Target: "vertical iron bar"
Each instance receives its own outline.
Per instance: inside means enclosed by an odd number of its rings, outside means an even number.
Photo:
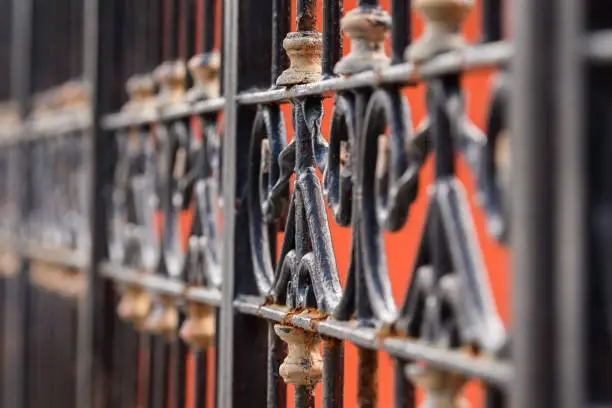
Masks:
[[[165,56],[164,60],[169,61],[173,61],[178,58],[179,48],[179,0],[165,0],[166,17],[164,20]]]
[[[202,18],[203,24],[204,24],[202,32],[203,34],[202,51],[205,53],[213,51],[215,46],[215,35],[217,23],[216,18],[216,14],[217,0],[203,0],[202,10],[204,14]]]
[[[343,12],[342,2],[339,0],[323,0],[323,32],[322,55],[322,72],[325,77],[329,77],[333,76],[333,68],[342,56],[342,33],[340,27],[340,22]]]
[[[125,350],[122,344],[122,336],[123,328],[120,320],[118,316],[114,316],[112,344],[112,355],[111,370],[109,382],[110,394],[109,398],[111,406],[116,407],[122,407],[122,385],[121,387],[122,379],[120,369],[122,365],[122,361],[125,355]]]
[[[147,14],[147,56],[147,71],[151,72],[162,62],[163,48],[162,34],[163,30],[163,0],[149,0]]]
[[[360,7],[378,7],[379,5],[379,0],[358,0],[357,4],[359,8]]]
[[[278,337],[274,331],[274,322],[268,322],[268,360],[267,407],[272,408],[282,408],[286,407],[286,394],[287,388],[279,373],[279,368],[287,353],[285,343]]]
[[[126,78],[136,73],[135,58],[134,56],[136,52],[135,48],[135,20],[134,5],[137,0],[125,0],[121,3],[123,6],[123,46],[125,50],[124,59],[124,74]]]
[[[412,19],[411,0],[391,0],[391,9],[392,25],[391,36],[392,64],[402,63],[404,60],[404,52],[411,42]]]
[[[378,370],[377,351],[360,348],[358,350],[358,399],[360,408],[374,408],[377,406]]]
[[[152,341],[154,352],[152,356],[154,361],[153,365],[152,382],[151,387],[152,397],[150,403],[152,408],[166,408],[168,392],[169,366],[170,349],[166,339],[161,336],[154,336]]]
[[[217,0],[221,2],[221,22],[221,33],[220,52],[221,68],[219,72],[219,77],[220,95],[225,95],[225,80],[224,80],[226,72],[225,67],[226,54],[225,49],[225,45],[228,40],[225,34],[225,25],[227,22],[226,16],[228,7],[226,5],[225,1]]]
[[[294,404],[295,408],[314,408],[315,404],[314,397],[314,390],[307,386],[294,386]]]
[[[139,74],[144,73],[147,68],[147,49],[146,45],[147,31],[147,0],[134,0],[134,24],[135,42],[134,40],[135,47],[134,51],[135,55],[135,68],[134,73]]]
[[[83,133],[90,144],[88,148],[89,175],[89,205],[91,217],[89,226],[91,247],[89,254],[89,265],[84,271],[86,283],[84,296],[80,301],[78,321],[77,369],[76,406],[80,408],[96,408],[100,406],[107,406],[108,390],[108,375],[111,358],[110,336],[112,332],[111,317],[114,313],[111,295],[112,291],[110,283],[101,278],[99,274],[98,265],[105,256],[106,249],[105,192],[112,178],[112,139],[101,131],[100,118],[111,111],[114,102],[118,101],[117,89],[111,85],[117,68],[109,61],[114,61],[115,29],[119,16],[117,5],[122,3],[118,0],[84,0],[83,17],[83,60],[84,80],[89,84],[91,103],[89,107],[89,115],[92,119],[92,123]]]
[[[121,394],[122,402],[121,406],[127,408],[132,408],[137,406],[138,377],[139,353],[139,335],[131,326],[121,321],[121,326],[123,343],[122,347],[125,351],[122,372]]]
[[[582,159],[587,167],[587,179],[581,186],[575,186],[578,194],[582,188],[587,190],[587,205],[584,212],[588,220],[587,233],[587,241],[582,249],[587,251],[584,257],[588,280],[585,285],[587,305],[585,313],[586,319],[585,365],[586,369],[584,382],[587,388],[585,392],[585,406],[609,406],[612,401],[612,391],[607,380],[612,377],[612,354],[610,347],[612,340],[612,259],[609,249],[612,229],[610,225],[612,202],[612,184],[610,180],[612,149],[611,139],[605,137],[612,128],[609,115],[612,87],[605,79],[610,69],[609,64],[584,66],[587,81],[583,90],[585,97],[582,113],[586,115],[585,126],[587,135],[586,158]],[[586,26],[581,35],[589,35],[599,30],[610,30],[612,26],[612,3],[600,0],[586,0],[582,11],[578,10],[575,18],[583,17]],[[571,67],[565,67],[565,78],[570,80],[569,87],[577,88],[575,73],[576,61],[572,62]],[[570,137],[570,131],[577,127],[580,119],[579,112],[573,112],[574,123],[567,123],[573,127],[562,140]],[[564,4],[564,22],[578,5]],[[566,149],[577,148],[576,155],[580,150],[580,139],[567,142]],[[581,201],[575,198],[569,203],[576,203],[576,212],[571,219],[579,215]],[[570,54],[575,43],[566,44],[566,53]],[[567,368],[577,358],[582,356],[576,355],[567,360]],[[575,33],[577,22],[572,22],[571,30]],[[568,277],[570,285],[577,277]],[[582,99],[577,99],[577,103],[583,103]],[[572,310],[572,315],[579,310]]]
[[[187,46],[187,39],[190,30],[189,23],[192,20],[189,15],[191,10],[190,9],[191,0],[177,0],[179,3],[179,12],[177,28],[178,54],[179,59],[185,60],[191,50]]]
[[[150,408],[152,405],[152,376],[154,363],[153,344],[153,336],[142,332],[139,337],[139,352],[142,357],[139,361],[138,390],[139,388],[139,406],[146,408]]]
[[[172,395],[173,393],[174,408],[185,408],[186,404],[186,367],[188,351],[188,347],[180,338],[176,338],[173,342],[172,347],[173,373],[172,384],[173,388]],[[179,324],[180,328],[185,317],[184,314],[180,311]]]
[[[198,50],[196,46],[197,21],[198,1],[196,0],[188,0],[188,4],[187,11],[188,14],[185,20],[187,25],[186,48],[186,53],[185,58],[187,59],[193,55],[197,54]]]
[[[504,391],[494,387],[487,385],[485,391],[485,395],[484,408],[504,408],[508,406],[507,400],[508,399]]]
[[[223,298],[220,310],[221,320],[219,342],[218,387],[219,395],[218,406],[226,408],[249,406],[255,401],[265,401],[266,394],[267,323],[257,318],[236,313],[233,305],[236,297],[242,294],[257,294],[251,262],[249,236],[241,232],[248,230],[248,214],[245,206],[240,204],[246,184],[248,168],[248,158],[251,130],[255,115],[253,108],[238,105],[236,98],[238,92],[249,88],[266,86],[269,82],[271,54],[271,0],[243,0],[239,2],[226,0],[224,4],[223,71],[223,88],[226,101],[224,113],[223,159],[223,202],[232,204],[224,205],[223,214],[222,268],[225,272],[222,292]]]
[[[555,269],[558,276],[555,280],[556,309],[557,313],[555,338],[558,344],[555,359],[558,365],[554,371],[558,374],[556,381],[557,407],[564,408],[586,406],[588,402],[586,395],[585,332],[585,307],[587,280],[583,271],[599,271],[603,270],[589,268],[586,261],[587,235],[588,228],[584,221],[588,219],[587,204],[587,176],[585,132],[584,120],[585,108],[588,104],[585,97],[584,86],[585,71],[580,39],[584,34],[585,1],[575,2],[567,0],[555,3],[559,13],[559,23],[556,30],[559,43],[556,67],[560,71],[556,80],[556,97],[558,113],[558,125],[555,131],[557,185],[556,198],[557,216],[554,220],[556,225],[556,263]],[[605,361],[604,353],[611,356],[609,351],[600,354]]]
[[[296,13],[296,31],[316,31],[316,18],[317,0],[297,0]]]
[[[28,81],[29,87],[23,92],[30,97],[33,94],[43,89],[46,85],[47,78],[50,74],[52,70],[43,70],[41,67],[46,57],[46,53],[48,49],[44,34],[46,21],[43,21],[43,17],[46,13],[45,5],[49,5],[39,0],[29,0],[29,4],[31,17],[30,27],[36,27],[36,29],[32,28],[28,35],[30,36],[31,50],[28,54],[28,58],[31,62],[27,65],[30,70],[31,81]],[[15,69],[15,59],[13,58],[12,73]]]
[[[356,316],[359,321],[364,322],[369,322],[373,318],[373,314],[369,299],[363,266],[362,251],[354,251],[354,256],[353,261],[356,274],[355,292]],[[366,114],[367,105],[371,95],[371,91],[366,89],[360,89],[355,92],[355,117],[356,129],[362,129],[364,125],[364,121]],[[358,243],[360,239],[359,222],[352,220],[357,227],[352,233],[354,237],[353,239]],[[361,142],[362,135],[358,132],[356,135],[357,140],[355,144],[356,152],[363,145]],[[357,166],[355,177],[356,181],[362,179],[362,166]],[[356,217],[361,217],[361,211],[352,210]],[[360,204],[360,200],[355,200],[353,203],[356,209]],[[357,243],[355,247],[360,247]],[[359,185],[358,190],[362,189]]]
[[[512,63],[513,87],[511,126],[513,137],[512,155],[513,189],[511,207],[513,211],[511,231],[512,264],[513,324],[512,355],[515,365],[515,378],[512,389],[512,406],[518,408],[537,408],[555,406],[554,371],[555,340],[553,322],[556,315],[553,299],[553,235],[553,207],[554,163],[553,159],[554,111],[555,101],[556,61],[554,56],[557,1],[549,0],[514,0],[513,5],[513,30],[515,53]]]
[[[323,392],[322,397],[323,401],[322,408],[343,408],[343,390],[344,368],[344,345],[342,341],[331,338],[323,338]]]
[[[28,319],[30,300],[28,296],[28,274],[26,262],[20,262],[20,269],[19,274],[5,282],[6,288],[6,300],[7,314],[4,323],[3,332],[10,336],[5,347],[5,360],[3,380],[3,388],[6,392],[2,397],[2,403],[4,407],[27,408],[29,391],[25,380],[28,376],[28,343],[30,326]],[[12,100],[16,101],[19,115],[23,119],[29,108],[29,102],[32,79],[32,69],[31,71],[33,26],[32,0],[13,1],[12,14],[10,64],[10,95]],[[19,203],[27,208],[27,201]]]
[[[3,0],[1,6],[3,8],[4,12],[0,14],[0,77],[3,78],[0,82],[0,100],[5,100],[10,99],[11,73],[10,71],[12,47],[15,41],[12,35],[13,27],[13,20],[14,8],[13,4],[14,0]]]
[[[501,4],[502,0],[483,0],[482,5],[482,42],[490,42],[502,40],[502,6]]]
[[[6,356],[7,341],[10,335],[6,330],[6,315],[8,311],[6,300],[8,287],[7,282],[9,278],[4,276],[0,278],[0,357],[0,406],[4,407],[5,405],[4,396],[7,391],[5,387],[5,368],[7,365],[9,360]]]
[[[65,20],[67,13],[68,0],[59,0],[49,7],[47,18],[49,30],[48,34],[52,40],[50,44],[51,48],[51,56],[55,57],[50,60],[50,65],[54,71],[54,75],[49,87],[58,85],[67,78],[67,63],[70,59],[70,44],[68,40],[69,30],[68,24]]]
[[[394,359],[393,363],[394,375],[394,394],[395,408],[416,408],[415,386],[410,381],[406,379],[405,370],[406,362],[399,359]]]
[[[195,387],[194,394],[194,408],[206,408],[208,391],[207,386],[207,378],[208,380],[207,372],[208,366],[207,349],[196,350],[194,354],[195,366],[195,378],[194,383]]]
[[[71,36],[70,41],[70,78],[76,78],[82,74],[83,58],[82,50],[83,32],[83,4],[84,0],[71,0],[70,3],[70,24],[69,22]]]
[[[273,0],[273,9],[272,22],[273,26],[272,31],[272,83],[274,87],[277,79],[283,71],[289,67],[289,59],[283,46],[283,41],[287,34],[291,28],[291,12],[292,0]]]

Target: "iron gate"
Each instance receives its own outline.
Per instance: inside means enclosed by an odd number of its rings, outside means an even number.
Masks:
[[[393,367],[393,405],[401,407],[463,407],[465,384],[477,379],[485,390],[486,407],[576,407],[612,405],[611,294],[612,261],[606,247],[612,242],[610,178],[611,144],[609,65],[612,55],[612,3],[605,0],[419,0],[411,1],[269,0],[0,0],[0,77],[0,154],[0,289],[5,294],[1,309],[2,407],[283,407],[291,402],[298,407],[380,406],[378,355],[390,355]],[[494,240],[510,249],[512,260],[512,327],[508,331],[496,311],[481,241]],[[467,113],[465,73],[496,70],[482,130]],[[404,229],[423,190],[428,204],[422,227],[407,232],[420,241],[416,258],[387,253],[384,239]],[[403,299],[394,299],[387,258],[400,258],[411,280]],[[345,270],[339,270],[330,225],[350,229],[350,256]],[[413,124],[406,89],[425,86],[426,119]],[[466,19],[481,15],[481,40],[470,44],[461,32]],[[345,346],[357,348],[357,372],[345,372]],[[471,170],[469,195],[457,175],[457,158]],[[472,210],[485,214],[487,236],[476,233]],[[434,157],[433,180],[424,182],[423,171],[427,157]],[[414,9],[420,16],[424,32],[413,39]],[[356,379],[356,395],[345,395],[345,380]],[[333,110],[322,108],[332,98]]]

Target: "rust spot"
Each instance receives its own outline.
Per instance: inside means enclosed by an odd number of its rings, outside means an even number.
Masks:
[[[387,338],[395,336],[394,335],[394,328],[392,324],[384,324],[382,327],[377,330],[376,334],[376,338],[379,344],[380,345],[381,345],[383,341]]]
[[[298,31],[316,31],[316,0],[302,0],[301,8],[297,10],[296,26]]]

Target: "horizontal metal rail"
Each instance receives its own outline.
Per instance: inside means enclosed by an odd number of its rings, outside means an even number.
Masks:
[[[183,299],[194,302],[215,306],[219,307],[221,300],[221,295],[220,291],[203,287],[195,287],[187,285],[179,281],[167,278],[154,274],[109,263],[103,263],[100,269],[101,275],[114,281],[121,284],[135,285],[153,292]]]
[[[451,52],[436,57],[427,62],[417,66],[411,63],[406,63],[395,65],[376,71],[369,71],[353,75],[347,78],[337,77],[308,84],[275,90],[242,93],[237,96],[238,102],[246,105],[253,104],[281,102],[304,96],[324,95],[337,91],[396,84],[410,84],[445,74],[466,71],[475,71],[499,66],[508,62],[512,55],[512,48],[507,42],[496,42],[487,44],[471,46],[459,51]]]
[[[383,336],[374,328],[357,327],[354,322],[340,322],[316,312],[307,312],[297,313],[286,306],[266,305],[264,299],[260,297],[242,296],[234,302],[234,306],[239,312],[256,316],[270,320],[287,324],[309,331],[316,332],[324,336],[349,341],[360,347],[368,349],[385,351],[395,357],[407,360],[416,360],[426,362],[441,368],[461,373],[469,377],[477,377],[488,383],[507,388],[512,382],[513,372],[510,361],[496,361],[482,357],[473,357],[464,352],[450,350],[410,339],[391,336]]]
[[[371,71],[357,74],[347,78],[339,77],[324,80],[314,83],[287,88],[258,91],[250,91],[237,95],[237,101],[242,104],[281,103],[299,97],[314,95],[328,96],[331,92],[390,84],[409,84],[447,73],[463,71],[472,71],[496,67],[509,61],[512,54],[511,46],[503,41],[464,48],[460,51],[448,53],[437,57],[428,62],[418,66],[408,63],[398,64],[379,71]],[[173,120],[192,115],[196,115],[214,112],[222,110],[225,104],[225,98],[215,98],[192,105],[184,104],[176,105],[161,112],[143,109],[139,110],[120,112],[108,115],[102,119],[102,127],[106,130],[114,130],[134,126],[138,126],[159,121]]]
[[[0,250],[5,251],[9,251],[32,261],[47,263],[58,266],[82,270],[88,268],[90,264],[90,260],[87,251],[75,250],[71,248],[58,246],[46,246],[38,243],[25,240],[18,240],[4,236],[0,236]]]
[[[84,109],[74,109],[76,110],[57,111],[25,122],[20,126],[4,134],[0,138],[0,147],[13,145],[21,143],[27,143],[43,139],[48,139],[85,131],[92,125],[92,118],[88,110]]]
[[[612,30],[600,30],[589,35],[584,42],[583,53],[584,51],[585,56],[594,62],[603,63],[612,61]]]
[[[203,101],[191,105],[185,103],[170,106],[161,112],[154,109],[140,109],[133,111],[127,111],[111,114],[104,117],[102,121],[102,128],[106,130],[114,130],[134,126],[140,126],[159,121],[175,120],[192,115],[198,115],[217,112],[223,110],[225,103],[225,99],[222,97]]]

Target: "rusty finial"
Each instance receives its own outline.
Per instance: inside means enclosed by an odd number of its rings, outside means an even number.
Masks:
[[[279,372],[286,383],[301,386],[306,386],[312,388],[322,379],[322,368],[323,364],[319,349],[320,340],[317,335],[292,326],[276,324],[274,329],[279,338],[288,344],[288,352],[287,356],[279,368]]]
[[[153,79],[150,75],[135,75],[128,79],[126,86],[126,91],[129,96],[129,100],[123,107],[124,110],[141,109],[152,105],[155,99],[155,83]]]
[[[349,37],[351,44],[350,53],[341,59],[334,67],[334,72],[338,74],[349,75],[368,70],[372,70],[389,65],[390,61],[384,50],[384,42],[391,28],[391,18],[383,9],[378,7],[374,8],[357,8],[350,11],[341,19],[341,27],[344,33]]]
[[[459,49],[465,46],[465,39],[461,32],[461,26],[470,11],[473,7],[473,0],[416,0],[413,7],[418,10],[425,20],[425,29],[423,35],[412,45],[407,50],[406,58],[410,61],[416,64],[423,62],[438,54]]]
[[[215,335],[215,312],[213,306],[198,304],[191,301],[188,306],[187,317],[182,326],[179,335],[181,339],[195,349],[203,349],[211,345]]]
[[[297,31],[288,33],[283,42],[283,46],[290,60],[290,67],[283,72],[276,81],[276,85],[281,86],[290,86],[315,82],[321,80],[322,76],[322,67],[321,63],[322,49],[322,35],[316,29],[316,0],[299,0],[297,3]]]
[[[138,329],[141,329],[151,309],[151,298],[149,293],[148,293],[140,287],[132,285],[128,285],[125,289],[117,307],[117,312],[120,318],[125,321],[131,323]]]
[[[157,100],[159,106],[165,106],[182,102],[185,93],[186,67],[184,61],[180,60],[175,61],[166,61],[155,70],[153,75],[159,87],[159,90]]]
[[[16,128],[20,125],[21,121],[19,111],[19,105],[15,102],[10,101],[6,102],[0,102],[0,135],[3,129],[11,130]]]
[[[219,72],[221,59],[218,52],[212,52],[208,53],[200,54],[194,56],[189,60],[188,65],[191,75],[194,80],[194,86],[187,92],[186,99],[190,102],[194,102],[201,99],[209,99],[219,97],[220,88],[219,79]]]
[[[85,81],[75,80],[64,83],[58,90],[58,96],[60,108],[65,109],[83,108],[89,101],[89,91],[87,83]]]
[[[425,391],[425,398],[418,408],[469,408],[470,406],[466,399],[464,398],[462,390],[467,381],[462,375],[452,372],[442,370],[428,365],[426,366],[414,364],[407,366],[406,374],[419,386],[423,387]]]
[[[169,339],[174,339],[178,325],[178,311],[173,299],[167,296],[160,296],[152,305],[151,311],[145,320],[143,326],[143,330],[149,333],[157,335],[161,335]]]

